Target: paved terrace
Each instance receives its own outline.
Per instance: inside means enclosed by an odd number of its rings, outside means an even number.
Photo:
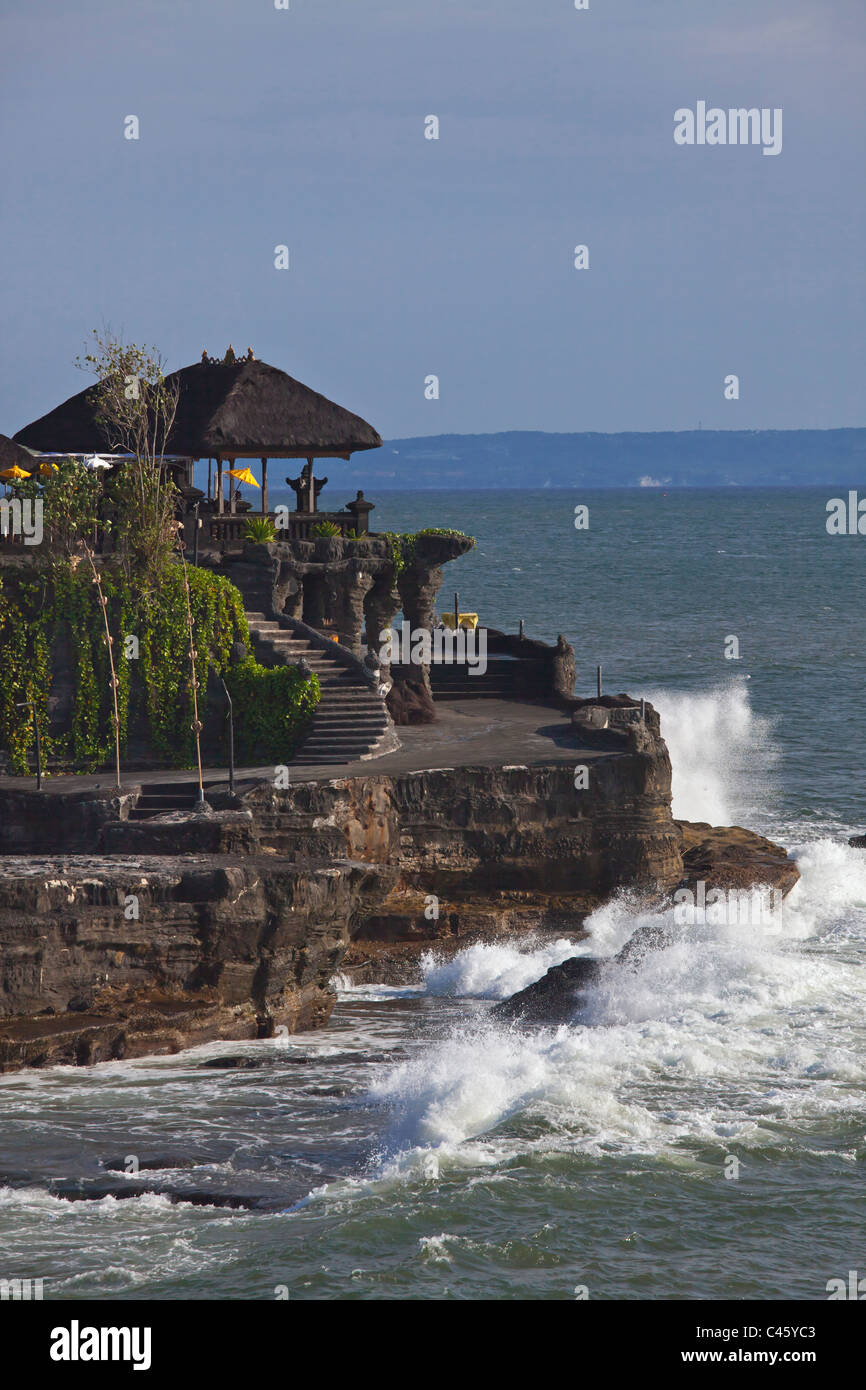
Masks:
[[[374,759],[337,764],[289,766],[291,782],[326,781],[344,777],[401,774],[462,766],[545,765],[589,760],[610,754],[604,750],[579,748],[568,716],[551,705],[499,700],[474,699],[436,702],[437,723],[398,728],[401,749]],[[56,776],[46,778],[43,785],[47,794],[113,785],[113,775],[109,769],[88,776]],[[125,785],[173,782],[196,782],[197,774],[188,770],[128,771],[121,770]],[[236,768],[235,779],[239,789],[250,782],[274,777],[273,764],[255,768]],[[0,777],[0,786],[21,790],[35,785],[35,778]],[[204,783],[228,782],[227,768],[205,768]]]

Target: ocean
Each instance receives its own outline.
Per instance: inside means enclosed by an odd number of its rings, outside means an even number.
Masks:
[[[173,1057],[0,1076],[0,1275],[44,1279],[45,1298],[108,1299],[825,1299],[828,1281],[865,1267],[861,1205],[866,1154],[866,852],[848,847],[848,836],[866,831],[863,754],[866,537],[827,535],[827,489],[684,491],[384,493],[376,497],[375,530],[454,526],[477,537],[475,551],[446,568],[441,605],[478,611],[483,623],[552,641],[560,631],[575,645],[579,693],[592,693],[600,663],[606,691],[647,696],[660,710],[673,765],[675,815],[749,827],[776,838],[796,856],[802,877],[772,927],[696,927],[634,972],[610,972],[569,1026],[527,1033],[493,1025],[490,1006],[576,951],[611,956],[649,916],[621,896],[595,913],[580,948],[554,935],[469,947],[452,959],[423,958],[423,982],[411,988],[343,985],[330,1028],[275,1043],[215,1044]],[[135,1168],[112,1181],[153,1190],[125,1199],[98,1193],[109,1163]],[[262,1061],[252,1070],[217,1070],[202,1064],[223,1053]],[[252,1210],[207,1204],[208,1194],[264,1203]],[[575,506],[589,506],[589,529],[574,529]]]

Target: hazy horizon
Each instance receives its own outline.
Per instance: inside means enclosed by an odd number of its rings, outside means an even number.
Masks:
[[[159,346],[172,370],[233,346],[274,364],[372,422],[384,438],[520,430],[620,432],[734,428],[855,428],[862,419],[864,160],[866,149],[866,14],[856,0],[768,0],[696,5],[693,0],[594,0],[584,12],[565,0],[543,7],[520,0],[319,0],[293,0],[289,10],[235,0],[153,0],[131,7],[90,0],[68,7],[22,7],[0,0],[3,37],[4,338],[0,431],[12,434],[84,386],[73,362],[91,328],[107,323],[130,339]],[[714,107],[769,112],[779,151],[740,144],[683,146],[675,140],[676,112]],[[738,375],[740,399],[724,399],[723,382]],[[589,268],[575,269],[576,247],[588,246]],[[430,376],[439,377],[439,399],[424,398]],[[287,247],[289,269],[275,268],[279,246]]]

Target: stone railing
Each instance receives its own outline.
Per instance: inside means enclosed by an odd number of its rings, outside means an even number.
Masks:
[[[353,513],[342,512],[291,513],[267,512],[268,518],[275,527],[277,540],[317,540],[315,528],[323,522],[331,523],[338,527],[340,536],[345,537],[358,528],[359,520]],[[207,513],[202,516],[206,535],[213,543],[230,542],[242,542],[245,538],[245,522],[262,516],[262,512],[254,511],[234,514],[226,513],[221,514]]]
[[[362,679],[373,688],[378,688],[379,672],[378,664],[371,664],[360,658],[348,647],[325,636],[319,630],[299,620],[282,613],[278,619],[281,629],[290,631],[305,640]]]

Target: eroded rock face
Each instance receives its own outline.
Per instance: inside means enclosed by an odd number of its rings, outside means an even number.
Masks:
[[[343,860],[327,867],[300,867],[275,857],[167,856],[139,857],[70,856],[58,859],[0,859],[0,1066],[4,1068],[64,1061],[88,1062],[178,1049],[211,1039],[269,1037],[280,1024],[292,1032],[326,1023],[335,999],[329,983],[348,945],[351,918],[365,897],[379,899],[388,887],[388,872]]]
[[[682,886],[695,890],[697,884],[703,881],[707,889],[747,889],[762,886],[788,893],[800,877],[796,864],[781,846],[755,833],[740,827],[713,827],[706,823],[678,821],[677,825],[681,831],[684,873]]]
[[[387,708],[396,726],[433,723],[436,717],[434,703],[428,686],[422,679],[414,682],[402,680],[393,684],[386,699]]]
[[[376,978],[396,983],[411,977],[423,949],[456,950],[474,940],[490,940],[510,934],[556,930],[580,940],[583,918],[618,888],[626,886],[653,903],[675,888],[682,878],[681,836],[670,815],[670,767],[665,744],[652,740],[640,750],[628,749],[624,737],[613,753],[594,755],[588,789],[576,790],[571,764],[542,767],[474,767],[303,784],[281,791],[263,785],[249,798],[262,844],[293,858],[310,861],[326,847],[333,854],[391,866],[397,873],[391,890],[373,910],[361,909],[354,921],[351,946],[340,968],[355,978]]]
[[[137,786],[126,786],[119,796],[109,785],[80,792],[64,793],[53,812],[49,801],[47,809],[45,798],[34,794],[32,787],[25,784],[21,789],[4,787],[0,796],[0,855],[21,854],[51,854],[60,849],[68,853],[88,853],[100,845],[102,828],[125,818],[141,789]],[[111,781],[108,773],[106,783]]]

